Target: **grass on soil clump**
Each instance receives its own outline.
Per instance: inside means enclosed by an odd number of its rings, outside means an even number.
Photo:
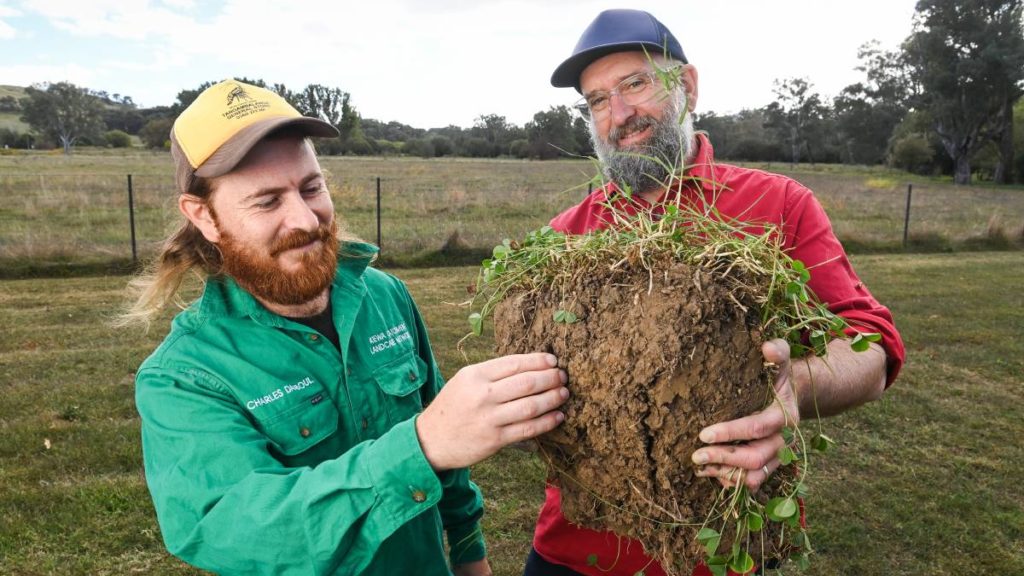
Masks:
[[[725,287],[731,307],[758,315],[757,327],[763,340],[782,338],[789,343],[793,358],[825,354],[828,340],[844,336],[850,327],[816,300],[807,285],[812,272],[784,252],[779,232],[772,226],[753,225],[724,217],[711,206],[694,207],[678,201],[658,211],[630,215],[620,210],[613,211],[614,222],[606,229],[582,235],[566,235],[546,227],[528,234],[522,242],[505,240],[482,265],[471,304],[477,311],[469,315],[473,333],[482,333],[484,320],[505,302],[528,295],[551,294],[559,304],[545,321],[552,327],[586,321],[575,300],[577,288],[589,278],[610,276],[620,269],[642,270],[644,274],[615,275],[615,283],[634,282],[637,291],[650,293],[669,267],[679,262],[701,271]],[[799,564],[806,564],[812,548],[804,526],[800,523],[799,499],[807,493],[808,452],[827,449],[832,440],[820,433],[807,438],[795,423],[783,431],[789,443],[777,456],[786,469],[776,473],[777,479],[754,494],[743,485],[721,490],[704,510],[710,510],[704,518],[655,518],[634,510],[632,532],[639,535],[686,524],[688,538],[695,537],[713,574],[725,574],[727,567],[738,573],[748,573],[766,549],[781,557],[794,550]],[[623,505],[615,498],[604,496],[568,473],[559,450],[546,449],[543,439],[540,445],[552,478],[559,478],[563,489],[584,491],[613,508]],[[866,349],[879,335],[856,333],[853,348]],[[763,397],[775,402],[774,377],[768,377]],[[669,570],[673,560],[653,553],[650,540],[644,547]],[[694,542],[675,543],[677,548],[693,548]],[[609,207],[619,200],[630,201],[629,196],[609,199]],[[779,542],[763,542],[764,538],[778,538]],[[570,370],[570,388],[575,375]],[[621,520],[614,528],[623,529]],[[597,557],[587,559],[597,564]]]

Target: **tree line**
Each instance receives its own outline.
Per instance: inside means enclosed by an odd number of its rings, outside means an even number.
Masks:
[[[863,80],[848,86],[831,100],[817,93],[807,78],[778,79],[773,86],[775,100],[764,107],[723,115],[710,112],[695,115],[696,127],[709,133],[719,158],[744,161],[885,164],[924,174],[952,174],[957,183],[968,183],[974,174],[1000,183],[1024,182],[1024,37],[1021,0],[919,0],[911,34],[898,49],[884,50],[876,41],[862,45],[858,54]],[[551,106],[520,127],[499,114],[480,115],[471,127],[416,128],[399,122],[364,119],[355,108],[350,94],[340,88],[311,84],[297,91],[258,79],[237,78],[275,91],[306,115],[318,117],[338,127],[341,138],[321,143],[321,154],[501,157],[544,159],[592,155],[586,120],[568,106]],[[18,112],[35,132],[27,135],[0,129],[0,145],[16,147],[62,146],[68,153],[76,143],[126,147],[134,134],[148,147],[165,148],[173,119],[213,82],[179,92],[173,105],[140,110],[128,96],[94,91],[64,82],[27,87],[25,99],[0,98],[0,112]]]

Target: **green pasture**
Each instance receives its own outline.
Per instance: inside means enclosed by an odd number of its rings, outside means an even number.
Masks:
[[[1024,251],[915,255],[860,255],[853,261],[864,281],[893,311],[907,344],[908,362],[899,380],[880,401],[824,422],[824,431],[839,443],[811,472],[808,506],[811,536],[818,551],[807,574],[863,576],[904,575],[1024,574],[1024,518],[1019,477],[1024,458],[1024,292]],[[138,419],[133,404],[133,371],[166,333],[167,317],[147,333],[110,329],[106,323],[122,303],[123,276],[0,281],[0,530],[0,573],[23,575],[64,574],[197,574],[164,552],[142,474]],[[519,575],[543,492],[544,469],[533,454],[509,449],[472,470],[486,497],[485,529],[497,575]],[[449,304],[464,300],[474,267],[392,270],[408,283],[424,314],[443,372],[450,377],[464,362],[454,344],[468,329],[464,310]],[[491,343],[487,336],[471,342],[468,351],[471,362],[488,357]]]
[[[376,184],[381,179],[382,260],[392,263],[474,261],[503,239],[521,237],[585,195],[596,168],[587,160],[535,161],[514,160],[324,157],[321,161],[329,172],[337,209],[353,233],[376,242]],[[138,249],[142,258],[153,253],[160,240],[179,222],[169,154],[163,151],[85,149],[66,157],[56,152],[19,153],[0,156],[0,276],[11,277],[47,268],[127,263],[131,256],[127,179],[132,174]],[[763,167],[789,174],[813,189],[834,222],[837,234],[852,252],[902,251],[904,214],[908,184],[913,184],[910,232],[911,251],[937,251],[1020,247],[1024,230],[1024,188],[975,185],[961,188],[943,180],[922,178],[883,168],[773,165]],[[456,232],[460,242],[449,241]]]

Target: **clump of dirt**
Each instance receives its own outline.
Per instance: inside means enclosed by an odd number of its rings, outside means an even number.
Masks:
[[[716,503],[721,487],[717,481],[696,477],[690,456],[699,446],[698,433],[704,426],[751,414],[767,405],[775,370],[764,364],[760,348],[764,339],[756,299],[765,289],[736,272],[710,269],[670,260],[658,264],[589,271],[557,286],[507,295],[493,312],[497,353],[553,352],[569,375],[570,398],[564,408],[567,417],[563,425],[538,440],[549,467],[549,476],[562,487],[562,513],[573,523],[636,538],[669,573],[688,574],[705,553],[695,536]],[[561,309],[576,315],[575,323],[556,322],[553,317]],[[720,549],[727,549],[733,543],[724,534]],[[765,546],[778,539],[766,536]]]

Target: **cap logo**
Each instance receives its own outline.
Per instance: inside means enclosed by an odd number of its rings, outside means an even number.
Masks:
[[[228,93],[226,106],[229,108],[221,115],[228,120],[238,120],[265,111],[271,107],[271,102],[267,100],[254,100],[242,86],[236,84],[234,88]]]
[[[251,100],[251,96],[240,86],[236,84],[234,88],[228,93],[227,105],[230,106],[236,101],[247,100]]]

